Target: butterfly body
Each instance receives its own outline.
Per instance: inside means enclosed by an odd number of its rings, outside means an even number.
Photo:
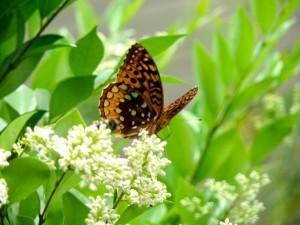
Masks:
[[[145,48],[137,43],[130,48],[122,66],[121,67],[117,77],[117,81],[105,88],[101,97],[99,106],[101,117],[107,120],[110,128],[125,137],[136,137],[140,129],[145,129],[151,134],[155,134],[167,125],[173,116],[174,116],[180,111],[190,102],[197,92],[197,87],[193,88],[180,98],[175,101],[168,106],[164,108],[163,97],[163,90],[157,66]]]

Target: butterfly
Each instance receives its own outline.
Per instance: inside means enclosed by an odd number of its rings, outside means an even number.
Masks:
[[[99,108],[101,117],[108,122],[110,129],[117,132],[126,138],[132,138],[136,137],[141,129],[146,129],[149,134],[155,134],[169,124],[170,120],[179,112],[191,101],[198,91],[197,87],[192,88],[182,96],[166,107],[164,107],[162,82],[156,65],[154,61],[146,49],[140,43],[135,43],[129,49],[122,66],[121,66],[117,75],[117,80],[104,89],[100,99]]]

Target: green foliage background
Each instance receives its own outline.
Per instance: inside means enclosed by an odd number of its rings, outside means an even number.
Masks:
[[[167,169],[167,176],[162,178],[173,196],[168,203],[154,207],[133,220],[130,224],[174,224],[180,220],[185,224],[207,224],[204,222],[187,220],[188,212],[180,209],[179,200],[204,179],[209,178],[231,182],[237,173],[247,173],[253,169],[269,172],[272,181],[261,197],[267,207],[257,224],[300,224],[300,202],[299,137],[300,90],[295,84],[299,78],[300,42],[290,43],[291,50],[282,50],[278,46],[292,26],[299,26],[293,15],[300,7],[299,0],[255,0],[247,1],[237,6],[233,17],[224,21],[221,16],[222,12],[214,9],[210,0],[195,2],[195,11],[190,21],[185,24],[174,22],[164,34],[151,36],[138,41],[147,48],[158,64],[163,81],[175,85],[183,85],[183,81],[178,78],[166,75],[165,71],[174,53],[181,44],[192,39],[193,45],[189,53],[193,55],[194,73],[200,90],[189,111],[182,112],[174,118],[169,126],[171,134],[167,128],[160,133],[161,138],[168,136],[166,153],[172,163]],[[0,7],[0,130],[0,147],[10,151],[13,143],[21,137],[26,126],[44,125],[51,124],[61,136],[74,124],[89,124],[99,117],[97,107],[99,97],[103,88],[114,79],[122,57],[113,51],[114,46],[121,45],[128,48],[131,40],[135,38],[128,24],[143,3],[143,0],[112,0],[101,20],[108,28],[108,34],[104,35],[101,31],[100,21],[88,0],[41,0],[37,1],[25,0],[1,0]],[[9,167],[1,173],[7,179],[10,190],[10,201],[8,212],[14,224],[34,224],[33,220],[41,209],[40,198],[36,189],[42,185],[49,190],[53,187],[57,175],[36,159],[12,158]],[[75,188],[79,184],[76,176],[70,175],[56,195],[45,224],[81,224],[88,211],[80,194]],[[75,6],[76,21],[80,37],[73,37],[64,25],[54,33],[49,33],[45,30],[55,17],[65,9]],[[214,31],[210,38],[211,46],[204,45],[196,34],[206,24],[212,24]],[[267,98],[268,94],[278,95],[283,101],[275,104],[269,109]],[[133,219],[147,209],[134,209],[128,212],[122,219]],[[19,210],[17,215],[12,213],[18,202]]]

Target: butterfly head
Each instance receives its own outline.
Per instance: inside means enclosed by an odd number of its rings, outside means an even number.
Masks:
[[[107,122],[107,126],[109,127],[111,131],[115,131],[117,127],[117,123],[113,120],[112,119]]]

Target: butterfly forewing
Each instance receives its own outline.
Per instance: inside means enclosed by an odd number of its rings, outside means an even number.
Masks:
[[[197,93],[198,89],[197,87],[194,87],[187,92],[181,97],[176,100],[166,107],[165,107],[161,117],[160,123],[157,130],[155,131],[157,132],[168,124],[170,120],[186,106],[194,97]]]
[[[163,91],[161,82],[158,70],[156,65],[154,61],[145,48],[141,44],[136,43],[130,48],[122,66],[121,67],[117,77],[117,82],[122,82],[129,85],[134,89],[138,89],[145,99],[151,104],[157,115],[161,115],[163,108]]]

